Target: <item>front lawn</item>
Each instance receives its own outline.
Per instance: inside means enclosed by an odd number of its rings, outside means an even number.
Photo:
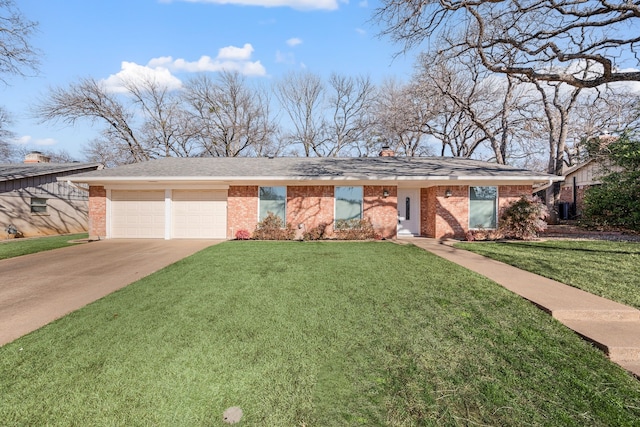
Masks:
[[[50,236],[37,238],[19,239],[13,239],[0,242],[0,259],[5,259],[59,248],[72,245],[74,244],[68,242],[72,240],[85,239],[89,236],[86,232],[81,234]]]
[[[589,241],[573,240],[559,240],[540,242],[494,242],[458,243],[456,247],[472,251],[479,254],[558,281],[606,298],[640,309],[640,243],[634,242]]]
[[[223,426],[222,413],[227,407],[240,406],[245,413],[240,426],[360,426],[493,425],[632,426],[640,420],[640,383],[562,325],[535,307],[492,282],[415,247],[383,242],[251,242],[226,242],[204,250],[14,342],[0,348],[0,419],[3,425],[86,425]]]

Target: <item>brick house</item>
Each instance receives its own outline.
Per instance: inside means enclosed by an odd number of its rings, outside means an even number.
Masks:
[[[563,179],[559,177],[507,166],[467,159],[434,157],[412,158],[390,156],[383,152],[380,157],[346,158],[166,158],[73,176],[72,181],[89,185],[89,233],[92,238],[212,238],[233,239],[239,230],[254,231],[258,222],[272,211],[299,230],[309,230],[321,224],[326,224],[330,234],[337,221],[345,219],[368,219],[383,238],[391,239],[404,236],[449,237],[462,238],[469,229],[496,227],[501,209],[513,200],[532,193],[533,185]]]
[[[18,233],[25,237],[86,232],[88,228],[88,190],[66,182],[72,175],[92,171],[102,167],[99,163],[50,163],[48,158],[37,152],[27,154],[23,164],[0,164],[0,212],[1,238],[13,237]]]

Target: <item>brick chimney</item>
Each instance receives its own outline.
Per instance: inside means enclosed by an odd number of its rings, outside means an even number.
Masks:
[[[49,163],[50,161],[50,157],[46,156],[40,152],[36,151],[32,151],[25,156],[24,163]]]
[[[379,154],[380,157],[394,157],[395,155],[395,151],[391,149],[388,145],[384,145],[386,146],[383,146]]]

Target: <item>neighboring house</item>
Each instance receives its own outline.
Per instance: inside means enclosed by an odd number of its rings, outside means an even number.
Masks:
[[[166,158],[73,176],[71,181],[89,185],[89,233],[92,238],[212,238],[233,239],[239,230],[253,231],[260,220],[270,212],[276,213],[300,231],[309,230],[321,224],[327,224],[330,233],[339,219],[364,218],[369,219],[381,237],[389,239],[404,235],[418,235],[437,238],[452,237],[462,238],[469,229],[496,227],[500,208],[523,195],[531,195],[533,184],[563,179],[557,176],[542,174],[507,166],[460,158],[409,158],[388,156],[384,150],[380,157],[351,158]]]
[[[583,163],[571,167],[564,172],[564,181],[561,185],[559,203],[565,205],[566,217],[560,219],[571,219],[581,217],[584,209],[584,198],[586,190],[593,186],[601,184],[600,178],[607,170],[616,171],[621,169],[606,163],[604,164],[595,160],[591,159]]]
[[[97,163],[72,163],[56,164],[48,162],[48,158],[39,153],[30,153],[25,159],[25,164],[0,164],[0,226],[0,238],[14,237],[16,234],[24,237],[82,232],[88,231],[88,191],[65,181],[72,175],[96,170],[102,166]]]

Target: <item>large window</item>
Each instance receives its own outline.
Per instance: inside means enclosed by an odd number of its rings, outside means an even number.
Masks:
[[[259,221],[261,221],[271,212],[281,218],[286,224],[286,187],[282,186],[283,187],[259,187]]]
[[[497,198],[498,194],[497,187],[488,187],[470,187],[469,214],[469,227],[472,229],[495,229],[497,224]]]
[[[357,220],[362,219],[363,193],[363,187],[335,187],[335,218],[336,222],[343,220],[347,221],[356,219]]]
[[[31,213],[44,214],[48,213],[47,212],[47,199],[45,198],[31,198],[30,205],[30,209]]]

